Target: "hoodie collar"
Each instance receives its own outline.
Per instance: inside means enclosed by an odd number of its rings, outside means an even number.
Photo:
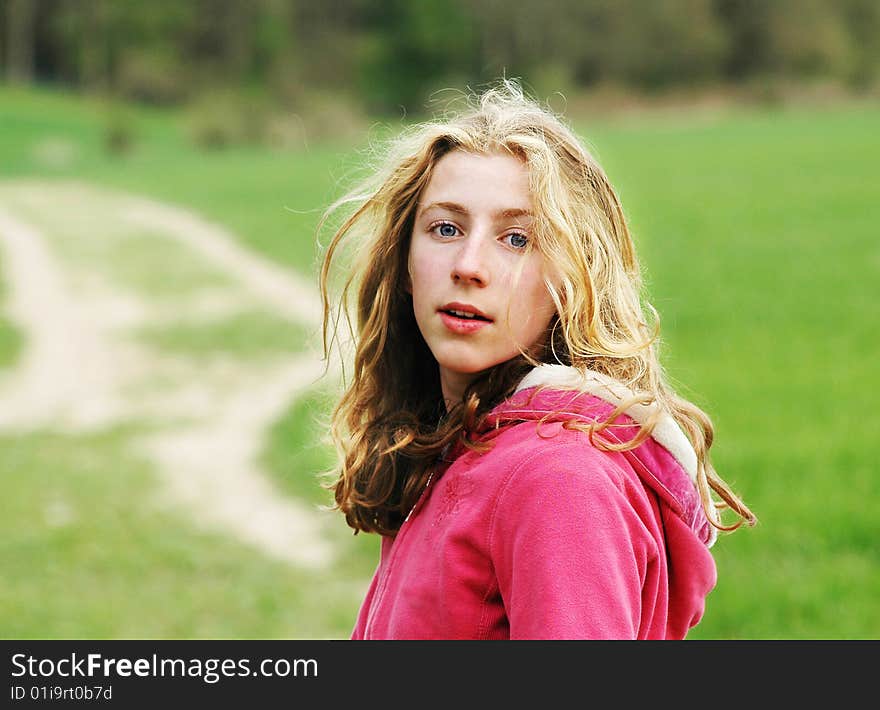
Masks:
[[[602,421],[618,406],[635,396],[635,392],[623,383],[598,372],[581,370],[565,365],[542,364],[529,372],[520,382],[512,396],[492,410],[483,424],[482,434],[509,421],[538,419],[549,422],[574,419]],[[717,529],[709,523],[702,508],[697,483],[697,456],[690,441],[670,414],[661,410],[650,438],[634,449],[623,452],[638,469],[644,483],[668,500],[673,501],[680,515],[707,546],[711,547],[717,539]],[[658,404],[632,404],[623,411],[634,425],[642,425],[658,411]],[[526,391],[540,386],[543,390],[533,397]],[[658,446],[667,452],[668,458],[657,451]],[[713,519],[719,523],[717,512],[712,508]],[[637,430],[633,425],[629,436],[634,436]],[[615,437],[607,429],[603,435]]]
[[[635,396],[634,392],[624,384],[604,374],[593,371],[582,371],[570,366],[549,364],[541,364],[528,373],[518,385],[515,394],[524,390],[539,386],[545,386],[552,389],[574,390],[591,394],[617,407],[625,401]],[[687,473],[690,479],[695,483],[697,478],[697,457],[692,445],[670,414],[663,412],[652,433],[652,438],[669,452]],[[644,424],[658,409],[657,405],[634,404],[626,409],[625,413],[638,424]]]

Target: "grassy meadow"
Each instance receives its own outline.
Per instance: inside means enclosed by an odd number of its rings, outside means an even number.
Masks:
[[[758,526],[721,537],[714,548],[720,580],[691,639],[851,639],[880,637],[880,516],[873,498],[880,480],[873,444],[880,440],[880,417],[868,400],[879,384],[880,214],[878,104],[649,114],[628,118],[578,116],[575,123],[618,188],[640,251],[648,292],[661,317],[664,362],[679,390],[711,414],[716,427],[714,466],[760,518]],[[330,529],[341,558],[330,571],[308,572],[270,559],[228,536],[190,526],[186,513],[154,505],[156,478],[148,463],[127,445],[136,432],[122,427],[86,435],[0,433],[2,482],[0,633],[7,638],[346,638],[377,558],[377,539],[351,535],[340,515]],[[204,152],[190,144],[181,115],[127,108],[134,143],[131,152],[116,156],[103,149],[104,125],[111,113],[100,103],[59,93],[0,87],[0,184],[16,179],[77,180],[148,196],[187,208],[233,231],[245,246],[315,281],[315,226],[323,208],[345,189],[369,140],[310,144],[290,151],[248,147]],[[331,398],[319,388],[295,402],[273,428],[261,459],[285,494],[317,506],[330,500],[314,475],[331,461],[315,418],[327,412]],[[201,354],[225,343],[246,354],[264,347],[293,351],[316,332],[284,331],[263,315],[212,331],[169,329],[143,334],[157,348]],[[1,310],[7,282],[0,277],[0,374],[13,368],[24,344]]]

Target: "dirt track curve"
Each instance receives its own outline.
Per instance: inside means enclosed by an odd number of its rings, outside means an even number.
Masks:
[[[228,231],[187,211],[161,203],[76,182],[0,181],[0,260],[3,270],[5,316],[21,333],[24,347],[14,366],[0,374],[0,430],[9,433],[43,430],[76,434],[132,422],[146,425],[133,444],[154,463],[163,485],[161,499],[188,512],[196,522],[230,534],[275,557],[304,567],[319,568],[332,563],[335,551],[324,532],[331,521],[325,512],[280,493],[258,463],[269,430],[295,399],[321,381],[324,367],[313,345],[304,341],[302,351],[255,358],[231,355],[200,359],[169,353],[132,334],[181,323],[204,324],[223,322],[243,313],[266,313],[304,332],[317,332],[321,306],[315,289],[298,276],[242,247]],[[143,275],[153,267],[152,280],[160,282],[163,268],[194,276],[165,293]]]

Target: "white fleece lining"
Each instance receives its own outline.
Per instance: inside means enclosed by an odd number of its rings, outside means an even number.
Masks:
[[[516,392],[532,387],[543,385],[586,392],[617,406],[634,395],[633,391],[620,382],[601,373],[590,371],[584,373],[570,366],[549,364],[543,364],[536,367],[526,375],[517,387]],[[688,474],[692,481],[696,483],[697,459],[692,445],[670,414],[663,413],[652,433],[652,438],[662,446],[675,458]],[[657,409],[656,405],[634,404],[625,410],[626,414],[639,424],[644,424]]]

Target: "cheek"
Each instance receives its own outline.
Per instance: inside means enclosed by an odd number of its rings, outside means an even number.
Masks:
[[[514,297],[511,303],[511,319],[513,328],[518,331],[519,336],[530,345],[541,336],[556,312],[555,304],[542,278],[538,277],[527,285],[523,283],[523,288],[519,291],[521,298]]]
[[[517,312],[532,316],[531,320],[546,321],[555,311],[555,305],[545,282],[541,261],[537,260],[524,269],[516,285],[511,288],[512,298],[511,303],[512,309],[511,314],[513,318]]]
[[[533,289],[529,297],[520,310],[525,312],[526,317],[523,324],[525,328],[532,332],[542,332],[551,318],[556,312],[555,305],[549,293],[543,283]]]
[[[438,281],[438,270],[436,258],[431,258],[431,254],[426,254],[423,250],[412,249],[407,262],[407,273],[405,277],[405,283],[408,292],[414,297],[414,301],[422,299]]]

